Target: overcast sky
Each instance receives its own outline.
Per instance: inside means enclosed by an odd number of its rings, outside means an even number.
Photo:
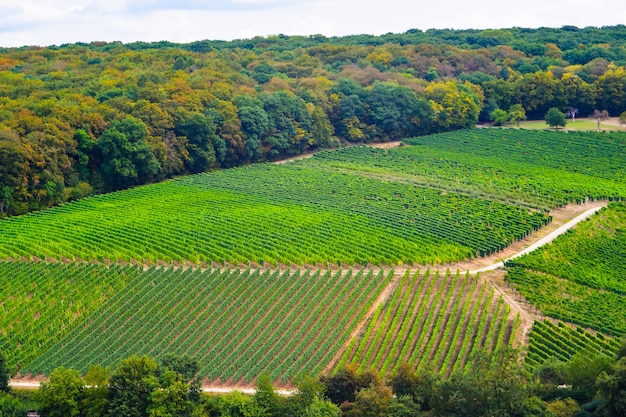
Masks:
[[[431,28],[480,29],[491,28],[520,27],[600,26],[626,23],[626,0],[527,0],[523,1],[485,0],[472,1],[448,0],[204,0],[0,0],[0,46],[47,45],[78,42],[105,41],[161,41],[187,42],[206,39],[231,39],[280,34],[291,35],[308,35],[315,34],[332,35],[400,33],[413,28],[424,30]]]

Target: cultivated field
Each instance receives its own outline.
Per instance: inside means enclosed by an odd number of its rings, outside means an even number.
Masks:
[[[551,221],[550,211],[569,203],[626,198],[626,139],[623,134],[477,129],[408,139],[398,148],[353,147],[279,165],[265,164],[208,173],[86,199],[49,210],[0,222],[0,294],[0,347],[21,373],[46,374],[59,365],[85,370],[92,362],[110,366],[130,354],[190,354],[200,358],[207,384],[249,384],[263,371],[275,380],[287,383],[300,371],[316,373],[354,362],[386,375],[404,361],[445,374],[464,369],[475,349],[524,344],[534,316],[489,277],[457,272],[457,266],[486,255],[496,256],[513,243],[534,234]],[[624,203],[614,203],[547,248],[509,263],[507,278],[527,301],[538,307],[544,315],[616,336],[626,335],[624,284]],[[566,357],[572,350],[563,345],[575,340],[588,351],[612,352],[617,343],[608,336],[591,337],[584,331],[542,321],[530,334],[529,362],[535,365],[550,355]]]
[[[626,222],[626,205],[622,203],[615,203],[602,210],[592,218],[578,225],[572,232],[560,237],[551,245],[507,263],[507,278],[520,292],[525,298],[535,305],[547,316],[574,323],[616,336],[626,336],[626,294],[624,282],[626,247],[626,234],[623,227]]]

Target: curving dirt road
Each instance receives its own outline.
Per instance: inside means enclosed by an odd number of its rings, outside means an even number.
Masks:
[[[509,257],[503,261],[497,262],[485,267],[468,271],[473,274],[490,271],[503,267],[505,262],[524,255],[533,251],[540,247],[545,245],[551,242],[561,235],[565,233],[574,226],[590,217],[608,204],[607,202],[600,202],[602,203],[585,211],[561,226],[547,235],[535,241],[526,248]]]

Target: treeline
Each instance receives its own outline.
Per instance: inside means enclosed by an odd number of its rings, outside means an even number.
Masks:
[[[46,47],[0,48],[0,217],[20,214],[96,193],[116,190],[184,174],[274,160],[348,142],[384,141],[469,127],[488,118],[496,108],[515,113],[516,117],[541,118],[550,107],[575,108],[582,117],[599,108],[617,116],[626,109],[626,51],[623,26],[603,28],[520,29],[473,31],[414,31],[377,37],[365,35],[340,38],[281,36],[227,42],[205,41],[179,45],[167,42],[126,44],[99,42]]]
[[[22,416],[28,407],[36,409],[43,417],[88,416],[92,417],[109,416],[200,416],[220,417],[241,416],[296,417],[300,416],[393,417],[462,417],[573,417],[614,417],[626,415],[626,344],[616,358],[575,356],[570,362],[549,361],[530,374],[521,362],[517,351],[507,348],[492,354],[483,351],[476,354],[471,368],[445,379],[441,375],[426,371],[415,373],[410,365],[403,365],[385,381],[372,371],[359,372],[351,365],[319,378],[303,375],[296,379],[296,388],[289,397],[279,395],[266,374],[257,379],[255,393],[249,396],[238,392],[215,396],[203,394],[200,383],[195,376],[199,367],[192,357],[168,356],[159,362],[146,356],[123,359],[111,373],[107,368],[92,366],[84,377],[72,369],[57,368],[29,402],[8,388],[6,370],[0,376],[0,415],[7,417]]]

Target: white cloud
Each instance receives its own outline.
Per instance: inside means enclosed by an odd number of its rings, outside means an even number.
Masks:
[[[109,41],[120,40],[124,42],[169,40],[176,42],[187,42],[204,39],[231,39],[274,34],[300,35],[323,34],[328,36],[366,33],[379,34],[390,32],[400,33],[413,28],[424,29],[435,28],[497,28],[517,26],[529,27],[573,25],[581,27],[611,25],[626,22],[626,7],[621,0],[598,0],[592,5],[581,0],[554,3],[543,0],[528,0],[522,4],[489,0],[474,2],[455,0],[441,0],[434,2],[417,2],[409,0],[266,0],[180,0],[176,1],[160,0],[3,0],[0,4],[0,46],[44,45],[102,40]]]

